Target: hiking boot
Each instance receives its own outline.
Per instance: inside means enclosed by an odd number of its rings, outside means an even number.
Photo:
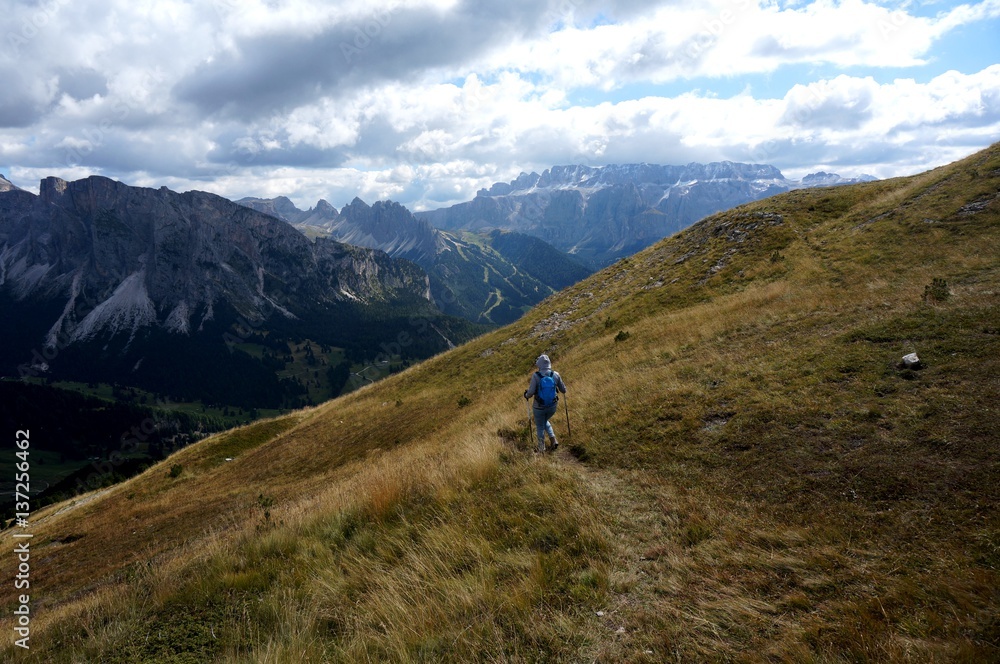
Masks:
[[[554,451],[559,448],[559,444],[557,441],[553,441],[550,447],[550,451]]]

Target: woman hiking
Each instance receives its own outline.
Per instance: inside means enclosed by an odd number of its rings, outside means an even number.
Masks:
[[[558,446],[553,428],[549,420],[557,412],[558,396],[557,391],[566,394],[566,386],[559,374],[552,370],[550,358],[543,353],[536,360],[537,371],[532,374],[528,389],[524,393],[525,400],[534,397],[533,414],[537,432],[538,444],[536,451],[540,453],[546,450],[544,437],[547,432],[551,442],[549,450],[554,451]]]

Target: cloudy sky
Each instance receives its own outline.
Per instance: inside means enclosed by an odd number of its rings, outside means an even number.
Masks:
[[[502,0],[342,0],[0,0],[0,174],[34,192],[43,176],[74,179],[98,173],[134,185],[206,190],[229,197],[287,195],[303,209],[324,198],[339,208],[357,195],[369,202],[390,198],[419,211],[470,199],[480,187],[559,164],[657,163],[672,164],[726,160],[775,164],[790,178],[821,170],[883,177],[912,174],[956,160],[1000,139],[1000,0],[957,2],[926,0]]]

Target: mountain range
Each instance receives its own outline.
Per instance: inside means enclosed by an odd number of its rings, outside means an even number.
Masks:
[[[339,211],[323,199],[307,211],[299,210],[286,196],[272,199],[242,198],[238,203],[286,221],[311,237],[329,237],[341,242],[382,250],[393,257],[413,261],[429,274],[431,297],[443,312],[479,323],[495,325],[509,323],[546,297],[588,276],[592,271],[578,261],[541,240],[526,234],[496,230],[488,232],[444,232],[417,218],[405,207],[393,201],[377,201],[370,206],[357,197]]]
[[[415,317],[430,323],[396,354],[406,358],[427,357],[470,332],[469,325],[443,316],[431,302],[428,276],[413,263],[393,259],[382,252],[323,239],[310,240],[284,222],[211,194],[131,187],[99,176],[73,182],[48,177],[41,182],[39,195],[14,188],[0,193],[0,302],[8,320],[0,329],[0,371],[7,375],[27,375],[124,384],[213,403],[276,407],[286,402],[296,387],[265,365],[262,349],[241,346],[263,338],[282,357],[289,349],[277,340],[302,342],[307,339],[342,350],[346,359],[357,361],[380,354],[379,345],[410,329]]]
[[[786,179],[777,168],[767,165],[719,162],[681,166],[642,164],[627,164],[593,167],[578,165],[553,167],[541,173],[525,173],[508,183],[499,183],[478,192],[474,200],[437,210],[416,213],[418,218],[444,230],[464,230],[505,229],[535,236],[597,268],[636,252],[710,214],[792,189],[849,184],[875,179],[869,176],[853,179],[827,173],[811,174],[799,181]]]
[[[800,181],[788,180],[773,166],[725,162],[679,166],[628,164],[599,167],[559,166],[480,190],[474,200],[447,208],[413,214],[398,202],[376,201],[372,206],[357,198],[339,210],[323,199],[307,210],[300,210],[288,197],[239,199],[238,203],[286,221],[311,237],[329,237],[346,243],[373,248],[416,262],[430,274],[432,297],[444,312],[487,324],[508,324],[545,297],[581,279],[593,270],[641,249],[712,213],[791,189],[850,184],[875,178],[849,179],[825,172],[808,175]],[[514,262],[500,247],[531,259]],[[504,234],[503,243],[497,244],[498,232]]]

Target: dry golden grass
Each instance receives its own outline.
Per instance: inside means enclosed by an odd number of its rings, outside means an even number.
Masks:
[[[36,518],[32,575],[39,583],[31,653],[5,651],[5,657],[38,662],[617,661],[865,662],[986,661],[999,658],[1000,436],[995,400],[1000,391],[1000,208],[1000,155],[996,149],[922,176],[841,189],[796,192],[724,212],[551,298],[520,321],[365,389],[313,409],[212,437],[106,493],[48,509]],[[563,446],[555,456],[533,457],[522,391],[537,353],[549,352],[568,382],[572,437],[561,410],[555,421]],[[946,279],[951,295],[941,302],[924,302],[924,289],[935,279]],[[917,372],[897,369],[900,356],[916,350],[927,365]],[[973,215],[962,206],[993,200]],[[12,588],[0,591],[9,607]]]

